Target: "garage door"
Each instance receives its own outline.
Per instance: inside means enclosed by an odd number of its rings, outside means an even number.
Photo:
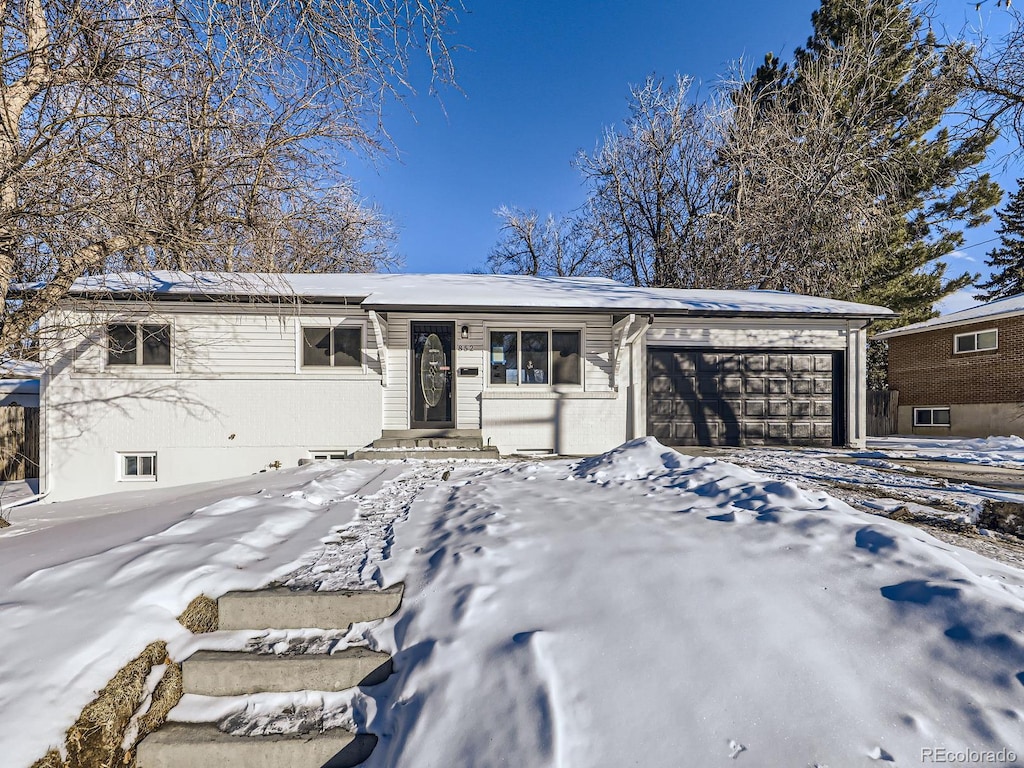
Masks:
[[[691,350],[675,348],[648,348],[648,432],[667,445],[806,445],[829,446],[843,443],[841,408],[843,397],[836,384],[843,382],[841,353],[811,353],[798,351],[720,350]]]

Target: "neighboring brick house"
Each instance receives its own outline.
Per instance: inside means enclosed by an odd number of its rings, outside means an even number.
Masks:
[[[1024,293],[926,321],[877,334],[874,338],[888,340],[889,378],[890,388],[899,391],[898,433],[915,435],[981,437],[996,435],[1024,434]]]

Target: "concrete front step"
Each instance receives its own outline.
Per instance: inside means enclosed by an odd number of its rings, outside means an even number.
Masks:
[[[383,429],[381,435],[382,439],[446,438],[472,438],[479,439],[482,443],[482,429],[462,429],[436,428],[434,429]]]
[[[346,590],[321,592],[292,590],[284,587],[244,592],[230,592],[218,598],[219,630],[316,628],[325,629],[346,629],[354,623],[387,618],[400,607],[404,586],[400,584],[390,588],[378,591]]]
[[[479,449],[457,449],[435,448],[431,449],[417,448],[404,449],[398,448],[376,450],[372,448],[366,448],[355,451],[350,457],[355,460],[388,460],[411,459],[434,460],[471,459],[499,459],[500,455],[496,447],[490,446]]]
[[[292,768],[350,768],[366,760],[376,744],[376,737],[368,734],[354,735],[342,729],[334,729],[321,733],[292,736],[234,736],[221,732],[213,724],[168,724],[144,739],[137,750],[136,768]]]
[[[420,448],[453,449],[483,449],[482,438],[478,437],[404,437],[380,438],[372,442],[371,449]]]
[[[209,696],[231,696],[262,692],[286,692],[307,690],[328,691],[341,691],[360,685],[375,685],[382,682],[391,674],[392,666],[390,655],[356,646],[334,654],[306,654],[282,655],[239,652],[200,651],[185,660],[182,666],[184,692]]]

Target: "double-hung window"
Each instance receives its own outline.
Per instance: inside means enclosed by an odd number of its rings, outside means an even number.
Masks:
[[[124,323],[107,324],[107,364],[111,366],[129,365],[134,366],[171,366],[171,343],[170,326],[166,324]]]
[[[333,327],[302,327],[302,366],[359,367],[362,363],[361,355],[362,345],[362,328],[357,326],[337,326]]]
[[[582,380],[581,332],[576,330],[496,330],[490,332],[490,384],[495,385],[579,385]]]
[[[956,354],[980,351],[990,351],[998,349],[998,334],[997,329],[987,329],[985,330],[969,333],[959,334],[954,335],[954,351]]]

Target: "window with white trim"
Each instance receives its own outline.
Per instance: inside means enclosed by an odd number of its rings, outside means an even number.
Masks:
[[[112,323],[107,325],[107,366],[171,366],[171,337],[170,324],[128,323]]]
[[[302,367],[358,367],[362,365],[362,327],[355,325],[329,327],[302,327]]]
[[[310,451],[310,457],[314,460],[343,460],[348,458],[348,452],[344,450],[334,450],[328,451]]]
[[[118,479],[122,481],[155,481],[157,477],[157,452],[118,453]]]
[[[489,382],[493,385],[579,385],[582,381],[581,331],[577,330],[491,330],[489,336],[489,361],[490,371]]]
[[[949,427],[951,422],[950,419],[950,407],[915,407],[913,410],[913,418],[914,426],[924,426]]]
[[[997,329],[987,329],[981,331],[954,335],[954,353],[958,354],[981,351],[990,351],[998,349],[998,333]]]

